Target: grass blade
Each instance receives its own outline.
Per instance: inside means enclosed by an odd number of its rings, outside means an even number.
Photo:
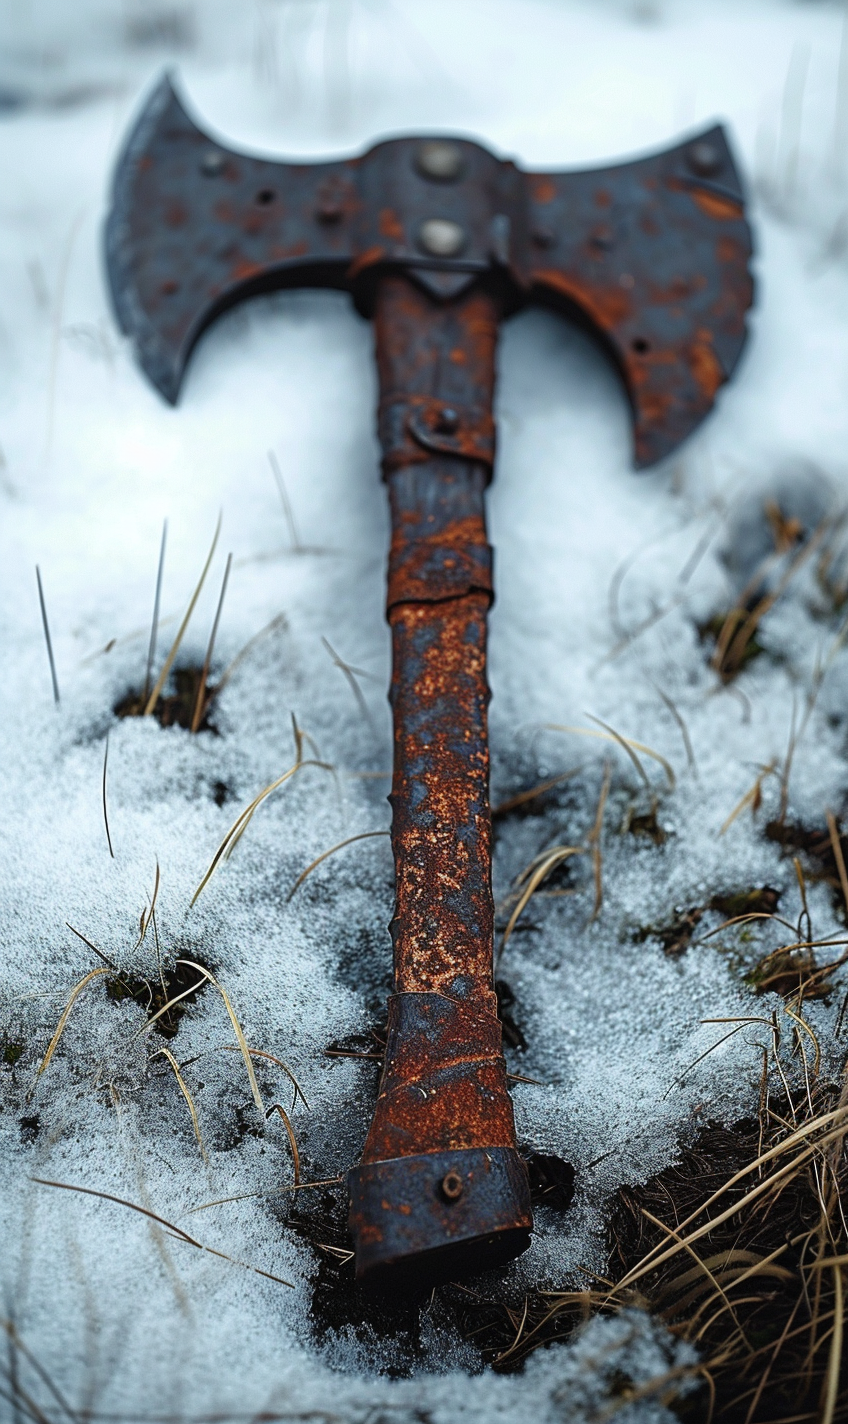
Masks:
[[[267,1110],[266,1118],[275,1111],[279,1114],[284,1124],[291,1148],[293,1160],[294,1186],[300,1187],[300,1160],[294,1130],[288,1115],[279,1102],[274,1104]]]
[[[152,714],[167,679],[203,586],[216,549],[223,516],[219,515],[211,546],[199,580],[157,681],[144,708],[143,715],[148,716]]]
[[[181,959],[176,962],[184,964],[195,969],[211,982],[218,991],[221,997],[231,1022],[247,1071],[255,1104],[262,1115],[265,1116],[265,1110],[253,1067],[250,1051],[230,1000],[224,987],[218,981],[210,970],[191,960]]]
[[[666,758],[647,745],[621,734],[600,719],[590,714],[586,714],[604,730],[600,731],[562,724],[545,724],[545,729],[554,731],[598,738],[616,743],[624,750],[633,763],[646,786],[650,786],[645,770],[635,753],[640,752],[650,757],[663,767],[671,790],[675,788],[676,780],[672,767]]]
[[[105,744],[102,778],[102,801],[104,822],[110,856],[114,859],[115,855],[113,848],[108,820],[107,799],[107,770],[109,743],[108,733]]]
[[[39,566],[36,565],[37,582],[41,614],[49,661],[55,706],[59,707],[60,702],[60,696],[47,614]]]
[[[341,849],[355,842],[370,838],[391,836],[391,832],[387,830],[379,830],[354,835],[347,838],[322,853],[307,866],[298,877],[287,897],[289,902],[299,887],[311,873],[315,869],[325,860]]]
[[[151,1057],[151,1062],[158,1056],[164,1056],[172,1068],[175,1078],[188,1106],[195,1135],[203,1161],[208,1164],[208,1159],[200,1129],[198,1117],[193,1099],[175,1058],[166,1047],[161,1047]]]
[[[106,1192],[77,1185],[33,1177],[29,1179],[38,1184],[53,1188],[66,1190],[95,1197],[121,1205],[146,1217],[165,1228],[174,1237],[196,1248],[251,1271],[290,1288],[294,1288],[292,1283],[260,1268],[232,1257],[223,1252],[199,1242],[178,1226],[149,1209]]]
[[[63,1033],[73,1008],[79,996],[89,983],[98,977],[110,972],[110,966],[104,965],[91,971],[75,985],[73,989],[42,1061],[37,1071],[37,1079],[41,1076],[48,1066]]]
[[[146,705],[150,690],[150,684],[158,634],[161,594],[167,534],[167,518],[163,524],[157,575],[152,622],[142,699],[142,704]]]
[[[206,692],[207,680],[231,568],[233,556],[231,552],[228,556],[218,603],[205,658],[198,685],[198,689],[190,729],[192,734],[197,733],[206,705]]]

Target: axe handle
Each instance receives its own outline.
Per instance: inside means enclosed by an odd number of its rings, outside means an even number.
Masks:
[[[397,898],[391,928],[394,950],[394,992],[389,1002],[388,1040],[378,1100],[360,1165],[351,1175],[351,1228],[355,1237],[358,1275],[421,1282],[510,1259],[527,1245],[531,1220],[526,1169],[518,1154],[493,984],[493,926],[485,622],[492,597],[491,554],[486,538],[484,494],[490,475],[491,417],[498,310],[495,298],[476,287],[454,302],[438,304],[404,277],[386,277],[377,290],[375,325],[381,392],[381,432],[392,519],[388,596],[393,655],[391,699],[394,720],[393,837]]]

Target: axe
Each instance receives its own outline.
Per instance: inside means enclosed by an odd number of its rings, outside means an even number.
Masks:
[[[721,126],[652,156],[598,170],[528,173],[465,138],[405,137],[383,141],[358,158],[295,164],[263,160],[222,147],[196,126],[165,77],[147,101],[118,162],[106,235],[107,268],[117,315],[147,376],[170,403],[176,401],[190,352],[204,329],[224,309],[253,294],[296,285],[348,290],[358,311],[374,323],[379,389],[378,429],[392,522],[387,608],[392,640],[393,782],[390,796],[397,896],[391,927],[394,970],[383,1077],[361,1161],[348,1175],[357,1278],[413,1286],[506,1262],[529,1245],[532,1219],[526,1166],[518,1152],[494,990],[485,625],[494,589],[483,502],[496,451],[492,408],[498,324],[530,301],[543,301],[591,327],[617,362],[633,409],[636,467],[648,467],[674,450],[702,420],[739,359],[753,290],[747,264],[752,250],[740,181]]]

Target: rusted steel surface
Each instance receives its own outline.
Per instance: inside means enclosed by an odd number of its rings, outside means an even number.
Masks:
[[[422,1277],[455,1270],[479,1248],[504,1260],[526,1247],[532,1223],[526,1171],[517,1152],[494,991],[486,657],[486,619],[492,596],[491,553],[486,537],[484,499],[492,462],[432,453],[416,439],[415,415],[425,399],[437,416],[448,410],[454,436],[482,410],[491,411],[498,318],[497,300],[475,288],[448,305],[438,304],[404,278],[386,277],[376,294],[375,327],[385,474],[389,486],[392,532],[387,602],[393,653],[391,698],[394,724],[393,837],[397,899],[393,919],[394,979],[385,1062],[377,1104],[359,1168],[351,1176],[351,1220],[360,1275],[389,1270],[416,1257]],[[407,410],[402,434],[382,417],[386,408]],[[456,1198],[441,1189],[449,1164],[456,1177]]]
[[[349,289],[362,313],[371,315],[382,275],[401,270],[437,299],[449,301],[481,277],[499,290],[506,312],[540,299],[577,314],[601,336],[617,362],[633,408],[636,464],[644,467],[672,451],[710,411],[717,390],[733,371],[744,343],[746,312],[751,303],[750,239],[739,178],[723,130],[717,126],[659,154],[599,170],[528,174],[468,140],[451,140],[460,161],[450,180],[428,177],[418,159],[429,141],[410,137],[382,142],[361,156],[324,163],[284,163],[240,154],[215,142],[194,123],[165,78],[150,97],[118,163],[106,236],[107,262],[116,310],[146,372],[168,400],[176,400],[189,354],[203,329],[227,306],[258,292],[289,286],[325,286]],[[492,439],[491,412],[481,407],[456,450],[468,458],[487,458]],[[433,256],[422,239],[427,224],[432,219],[455,224],[463,239],[453,255]],[[419,434],[433,433],[431,408],[418,406]],[[401,431],[406,421],[385,408],[386,425]]]
[[[431,1283],[507,1263],[527,1247],[531,1222],[527,1170],[513,1149],[490,1148],[428,1153],[362,1165],[351,1177],[351,1228],[357,1243],[357,1267],[360,1275],[379,1285],[401,1285],[425,1291]],[[406,1262],[403,1276],[397,1267]]]
[[[577,309],[605,339],[621,368],[633,409],[636,465],[647,466],[673,451],[711,409],[718,389],[731,376],[745,341],[745,317],[754,293],[747,265],[752,251],[750,230],[744,216],[742,188],[722,129],[718,127],[686,145],[643,160],[597,171],[528,176],[531,243],[531,279],[539,295]]]
[[[530,301],[544,301],[579,317],[606,343],[624,379],[634,415],[636,464],[645,466],[670,453],[700,423],[740,357],[752,292],[748,263],[752,247],[738,177],[722,128],[714,128],[661,153],[601,170],[530,175],[466,139],[405,138],[385,141],[358,158],[292,165],[236,153],[208,138],[186,113],[167,79],[149,99],[118,163],[106,236],[107,263],[116,311],[146,373],[167,399],[175,402],[190,353],[204,327],[224,308],[254,293],[298,284],[349,290],[359,311],[374,318],[380,385],[378,426],[392,518],[387,607],[393,650],[394,773],[392,791],[396,902],[392,924],[394,983],[381,1088],[361,1162],[349,1177],[358,1275],[401,1278],[405,1287],[511,1258],[526,1247],[532,1225],[527,1173],[517,1149],[492,978],[493,920],[485,625],[494,587],[483,503],[496,452],[492,404],[498,322]]]

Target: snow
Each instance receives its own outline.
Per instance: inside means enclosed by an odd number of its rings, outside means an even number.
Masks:
[[[374,1096],[373,1067],[324,1055],[326,1045],[379,1024],[389,978],[392,873],[387,838],[360,841],[323,863],[288,902],[297,874],[335,842],[389,825],[388,637],[382,611],[388,519],[377,470],[371,333],[341,294],[300,292],[254,300],[218,321],[195,352],[179,407],[169,410],[142,377],[110,313],[100,245],[112,163],[137,105],[166,63],[179,63],[181,90],[203,124],[236,146],[289,156],[357,151],[385,132],[467,131],[532,167],[590,164],[672,142],[680,133],[725,118],[751,191],[758,293],[747,353],[711,419],[668,466],[638,478],[630,471],[629,416],[616,376],[587,337],[546,313],[529,310],[506,325],[500,356],[498,473],[488,503],[499,596],[491,618],[493,802],[569,768],[579,769],[544,813],[501,822],[494,865],[498,898],[539,849],[588,837],[608,758],[614,770],[603,836],[604,902],[594,922],[589,858],[572,862],[576,894],[531,902],[500,963],[528,1049],[510,1053],[516,1111],[520,1142],[575,1163],[578,1197],[566,1215],[540,1209],[532,1250],[481,1292],[520,1301],[526,1287],[570,1285],[603,1268],[605,1207],[616,1187],[659,1171],[699,1123],[749,1112],[762,1061],[753,1028],[689,1067],[725,1030],[702,1020],[770,1012],[779,1001],[753,997],[739,969],[776,940],[707,939],[673,961],[648,931],[714,894],[774,885],[788,920],[801,909],[793,868],[761,831],[779,803],[778,776],[763,779],[764,809],[720,829],[763,767],[780,760],[840,624],[807,566],[763,625],[764,654],[728,689],[718,684],[696,630],[744,583],[763,530],[763,499],[791,491],[800,511],[846,505],[848,430],[848,65],[842,6],[771,0],[464,0],[262,0],[238,8],[218,0],[3,1],[0,385],[2,892],[2,1042],[23,1045],[21,1059],[0,1069],[4,1312],[78,1415],[250,1418],[259,1410],[349,1420],[589,1419],[605,1407],[616,1370],[641,1385],[687,1359],[681,1347],[639,1312],[597,1322],[508,1378],[488,1372],[439,1299],[395,1333],[352,1321],[323,1327],[313,1308],[323,1204],[308,1232],[291,1223],[291,1155],[280,1118],[261,1123],[221,995],[207,986],[168,1041],[195,1102],[208,1162],[200,1156],[186,1102],[138,1003],[109,999],[99,978],[81,992],[47,1071],[35,1075],[74,985],[101,964],[70,924],[129,975],[158,976],[153,930],[136,944],[159,866],[157,922],[163,960],[200,959],[225,987],[249,1043],[288,1063],[307,1096],[291,1110],[306,1181],[337,1177],[357,1160]],[[162,519],[169,520],[158,667],[203,566],[220,511],[223,532],[180,659],[201,662],[228,551],[235,557],[213,665],[216,676],[273,619],[228,681],[213,716],[219,736],[115,717],[112,709],[143,681]],[[789,813],[819,823],[845,799],[848,653],[837,650],[793,761]],[[292,712],[336,772],[307,768],[269,798],[192,909],[191,896],[236,814],[293,762]],[[616,745],[549,726],[599,730],[591,715],[654,748],[674,766],[675,789],[649,757],[650,795]],[[147,1208],[242,1265],[199,1251],[122,1205],[34,1183],[34,1177],[102,1191]],[[294,553],[266,453],[276,452],[306,552]],[[267,1061],[256,1064],[263,1101],[292,1107],[286,1076]],[[41,569],[61,695],[54,708],[35,579]],[[819,935],[841,932],[830,895],[811,886],[810,906]],[[664,846],[622,831],[656,799]],[[361,669],[368,719],[321,641]],[[672,1417],[650,1396],[619,1411],[626,1424]],[[22,1365],[43,1414],[63,1417],[43,1378]],[[806,1006],[825,1045],[838,1003]],[[104,830],[101,782],[107,735],[111,858]],[[663,695],[674,703],[691,737],[695,768]]]

